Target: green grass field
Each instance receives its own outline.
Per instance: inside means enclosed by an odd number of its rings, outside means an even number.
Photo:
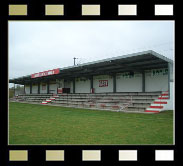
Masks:
[[[126,113],[118,112],[102,111],[61,107],[40,105],[33,104],[17,103],[10,102],[9,107],[9,145],[16,144],[173,144],[173,111],[167,111],[157,114],[146,114]]]

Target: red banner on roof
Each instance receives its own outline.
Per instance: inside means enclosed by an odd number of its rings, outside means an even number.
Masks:
[[[40,77],[52,75],[59,74],[60,70],[58,69],[52,69],[54,70],[50,70],[42,72],[36,73],[31,75],[31,78],[35,78]]]

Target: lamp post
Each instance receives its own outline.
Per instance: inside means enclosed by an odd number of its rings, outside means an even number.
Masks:
[[[75,60],[79,58],[74,57],[73,60],[74,58],[74,67],[75,65]]]

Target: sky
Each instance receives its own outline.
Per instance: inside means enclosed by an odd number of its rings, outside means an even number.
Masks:
[[[139,52],[149,50],[153,50],[169,58],[174,60],[174,21],[9,21],[9,77],[10,79],[48,70],[53,69],[71,66],[74,64],[73,58],[76,57],[76,64],[80,64],[113,57]]]

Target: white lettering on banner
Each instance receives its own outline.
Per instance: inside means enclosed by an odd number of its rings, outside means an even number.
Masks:
[[[53,74],[55,73],[53,71],[49,71],[48,74],[48,75]]]
[[[39,74],[35,74],[35,77],[39,77]]]
[[[107,87],[108,85],[108,80],[99,80],[99,87]]]
[[[38,73],[32,74],[31,77],[32,78],[40,77],[45,76],[54,75],[55,74],[59,74],[60,70],[58,69],[54,69],[52,70],[46,71]]]

